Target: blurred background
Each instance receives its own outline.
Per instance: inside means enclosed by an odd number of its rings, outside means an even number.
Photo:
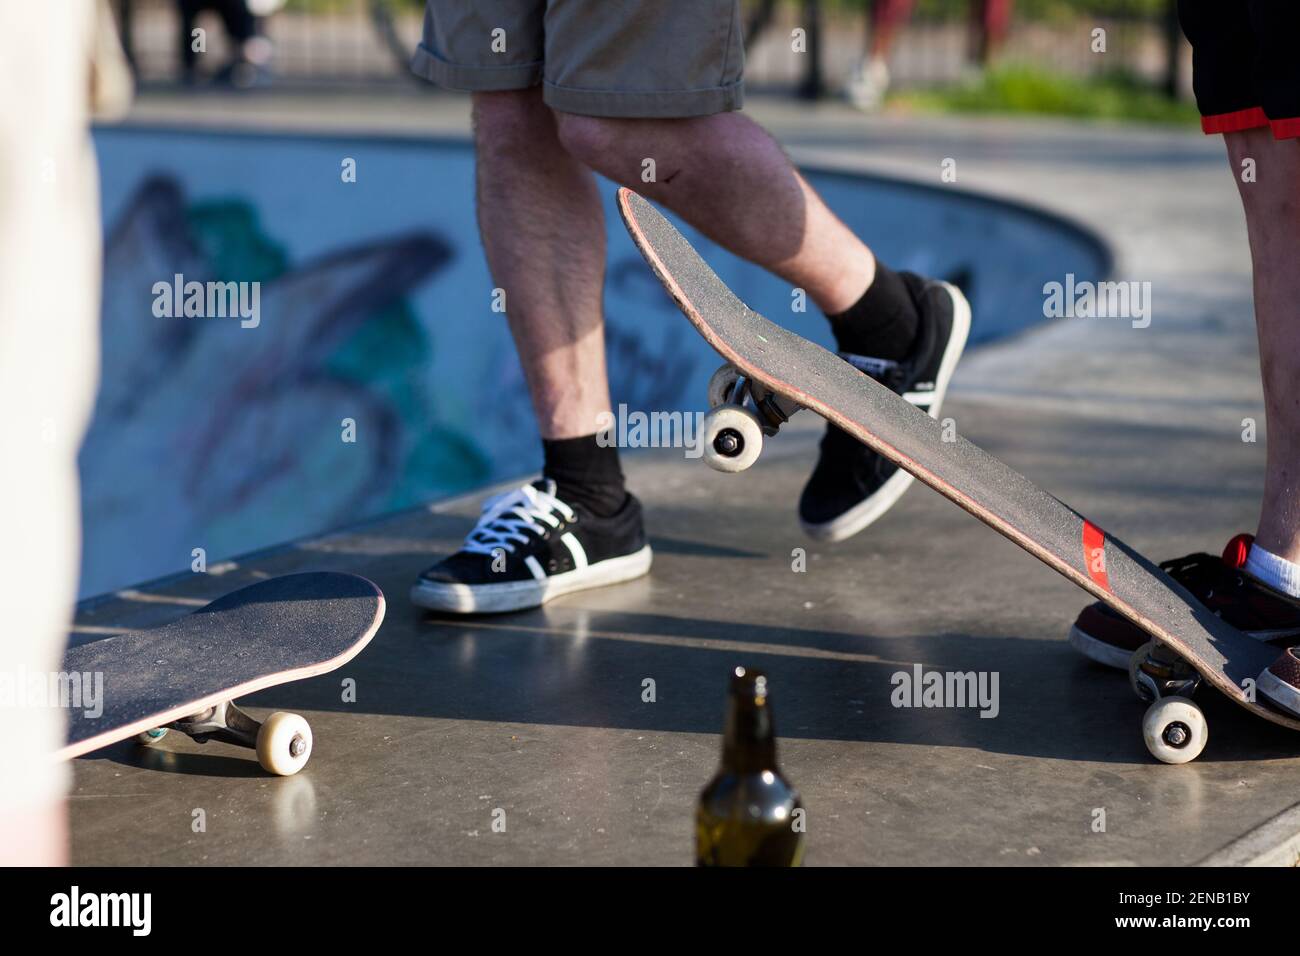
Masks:
[[[748,52],[747,79],[750,90],[789,93],[806,98],[849,95],[862,86],[864,62],[884,61],[889,73],[885,106],[898,109],[1015,111],[1175,120],[1189,118],[1190,51],[1178,30],[1174,0],[742,0]],[[433,93],[409,75],[406,65],[420,35],[424,4],[419,0],[114,0],[138,80],[146,87],[209,82],[254,86],[272,82],[303,88],[345,85],[401,86]],[[257,34],[268,41],[265,74],[232,75],[224,69],[238,52],[222,22],[238,23],[240,7],[255,15]],[[192,22],[208,29],[208,55],[188,68],[184,51]],[[792,30],[805,30],[806,55],[791,56]],[[1094,29],[1106,31],[1105,54],[1096,52],[1090,39]]]

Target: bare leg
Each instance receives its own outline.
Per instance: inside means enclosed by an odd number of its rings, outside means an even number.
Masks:
[[[1275,141],[1269,129],[1257,129],[1225,135],[1228,151],[1245,209],[1253,265],[1255,306],[1267,420],[1267,461],[1263,504],[1256,539],[1260,547],[1290,561],[1300,563],[1300,270],[1296,269],[1300,253],[1300,142],[1293,140]],[[1241,181],[1242,159],[1256,160],[1258,181],[1247,183]]]
[[[561,141],[574,156],[611,179],[664,204],[725,248],[772,271],[803,290],[828,314],[843,312],[860,299],[875,277],[875,260],[871,251],[827,207],[797,171],[777,143],[760,126],[738,112],[683,119],[608,119],[557,113]],[[655,182],[641,182],[644,160],[655,160]]]
[[[609,410],[601,304],[605,256],[605,234],[601,201],[593,175],[560,146],[553,113],[543,104],[540,89],[474,94],[478,219],[487,257],[494,279],[505,292],[510,326],[522,364],[542,436],[548,439],[572,438],[597,432],[599,415]]]

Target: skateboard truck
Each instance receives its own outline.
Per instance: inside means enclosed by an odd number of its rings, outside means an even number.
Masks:
[[[255,750],[262,768],[278,775],[291,775],[301,769],[309,759],[312,746],[312,734],[307,721],[298,714],[275,712],[264,722],[258,721],[231,701],[224,701],[200,712],[137,735],[137,741],[146,744],[159,740],[170,730],[181,732],[201,744],[214,739]]]
[[[710,467],[723,472],[740,472],[751,466],[761,453],[764,436],[772,436],[802,407],[791,400],[767,389],[729,364],[725,364],[715,371],[708,384],[708,399],[711,410],[704,417],[704,459]]]
[[[1147,642],[1135,652],[1130,661],[1130,675],[1131,685],[1138,697],[1149,703],[1163,697],[1178,696],[1190,698],[1200,686],[1202,678],[1198,672],[1174,651],[1157,642]]]

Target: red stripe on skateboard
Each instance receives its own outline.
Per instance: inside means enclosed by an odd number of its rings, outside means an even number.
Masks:
[[[1110,587],[1104,561],[1105,535],[1103,531],[1085,519],[1083,523],[1082,541],[1083,547],[1084,566],[1092,580],[1109,593]]]

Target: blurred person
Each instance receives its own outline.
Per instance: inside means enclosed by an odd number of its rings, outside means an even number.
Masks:
[[[981,68],[987,67],[997,55],[1005,43],[1010,28],[1013,11],[1014,0],[972,0],[970,8],[970,61]]]
[[[107,114],[123,111],[130,95],[130,79],[106,0],[62,0],[50,3],[0,4],[0,81],[12,94],[0,116],[0,151],[6,171],[0,178],[0,405],[16,417],[17,431],[7,439],[4,466],[0,470],[0,618],[5,625],[0,644],[0,750],[6,765],[0,793],[0,862],[9,865],[54,865],[67,862],[65,797],[69,770],[50,757],[65,742],[63,712],[37,689],[59,672],[75,602],[80,542],[77,453],[92,407],[99,362],[100,227],[97,176],[87,124],[92,104]]]
[[[1300,28],[1300,6],[1292,0],[1247,0],[1233,4],[1180,0],[1177,12],[1193,50],[1193,86],[1205,133],[1224,136],[1229,165],[1244,208],[1253,272],[1253,289],[1267,427],[1265,476],[1259,521],[1255,533],[1234,537],[1221,554],[1196,553],[1161,565],[1212,613],[1259,640],[1280,646],[1280,657],[1259,677],[1258,692],[1292,713],[1300,715],[1300,567],[1300,333],[1295,304],[1300,301],[1300,121],[1300,60],[1294,55],[1293,40]],[[1080,614],[1070,633],[1071,644],[1091,659],[1116,667],[1126,667],[1133,652],[1148,640],[1146,634],[1102,604],[1091,605]]]
[[[867,23],[866,53],[855,67],[846,85],[846,94],[854,105],[866,112],[875,112],[881,108],[891,80],[889,62],[895,41],[909,18],[914,7],[914,0],[869,0]],[[969,57],[972,65],[981,68],[987,67],[1005,42],[1010,27],[1014,0],[971,0],[969,7]]]
[[[273,51],[272,44],[262,31],[261,21],[284,5],[284,0],[177,0],[179,15],[179,33],[181,56],[182,82],[196,83],[199,52],[194,49],[194,33],[200,13],[213,11],[220,17],[232,48],[231,59],[215,73],[214,82],[247,89],[269,79],[269,66]]]
[[[856,65],[846,86],[846,92],[851,102],[860,109],[869,112],[877,111],[881,106],[890,83],[889,59],[896,37],[909,18],[914,5],[914,0],[869,0],[867,20],[866,54]]]
[[[596,172],[672,209],[714,241],[804,290],[826,315],[843,358],[936,417],[970,327],[969,305],[953,285],[890,269],[831,212],[766,131],[742,114],[743,58],[738,0],[675,0],[621,5],[601,0],[428,0],[422,42],[411,64],[416,73],[443,86],[472,93],[479,229],[493,279],[505,292],[507,315],[543,440],[543,477],[488,500],[460,550],[424,571],[412,587],[411,601],[426,608],[457,612],[505,611],[537,606],[562,593],[632,579],[648,572],[652,560],[638,500],[626,490],[617,448],[601,441],[599,430],[613,417],[606,373],[602,306],[606,232]],[[895,503],[913,481],[910,476],[830,424],[797,507],[803,529],[817,540],[842,540],[869,526]],[[642,182],[644,162],[654,158],[655,181]]]

